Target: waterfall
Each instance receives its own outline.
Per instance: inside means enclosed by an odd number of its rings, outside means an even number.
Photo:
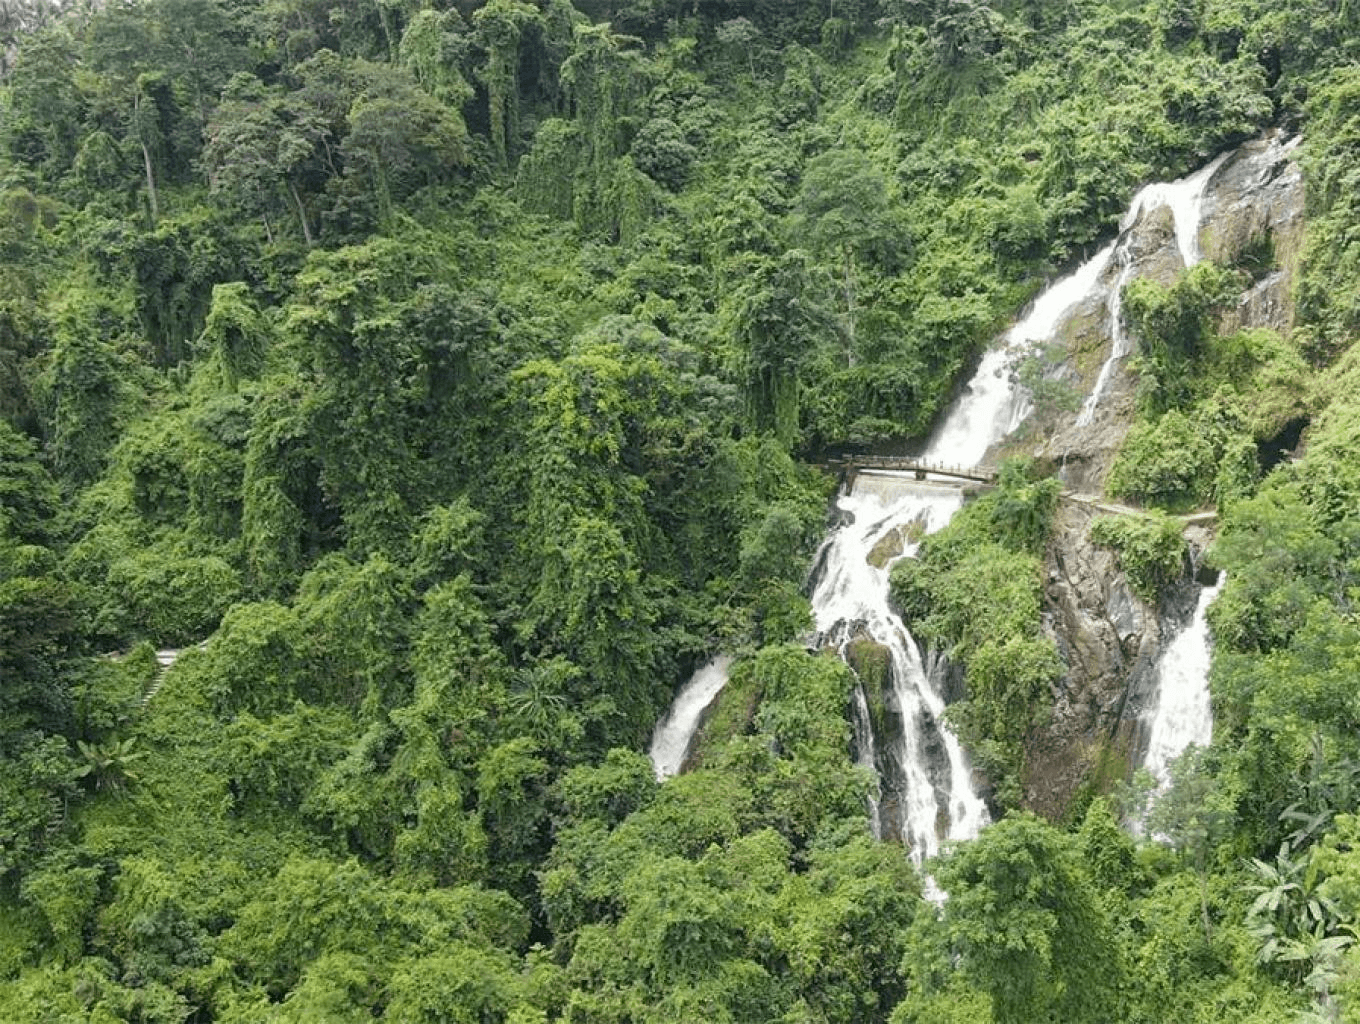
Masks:
[[[968,761],[956,738],[943,726],[944,699],[930,686],[915,645],[902,621],[888,605],[888,571],[893,561],[916,550],[909,540],[901,554],[882,560],[880,568],[869,561],[872,550],[895,534],[920,535],[943,526],[962,503],[962,492],[954,486],[920,482],[907,475],[860,473],[852,490],[837,501],[847,520],[835,533],[821,563],[823,568],[811,598],[820,640],[844,652],[856,637],[865,636],[888,650],[892,689],[892,714],[901,721],[889,749],[877,750],[867,707],[855,709],[857,745],[861,763],[874,756],[880,775],[880,794],[869,807],[880,837],[891,823],[917,863],[938,851],[941,834],[954,839],[969,838],[987,821],[985,806],[974,790]],[[944,759],[930,757],[932,746],[943,743]]]
[[[1085,401],[1076,421],[1077,427],[1090,424],[1116,365],[1130,353],[1130,344],[1122,322],[1122,294],[1136,267],[1131,246],[1134,236],[1132,230],[1144,213],[1160,207],[1167,207],[1171,212],[1180,258],[1185,268],[1193,267],[1202,258],[1198,239],[1205,193],[1214,174],[1231,153],[1224,152],[1196,172],[1170,183],[1155,183],[1145,186],[1135,197],[1121,221],[1117,240],[1105,249],[1106,263],[1113,262],[1118,269],[1106,297],[1106,311],[1112,350],[1100,369],[1095,385]]]
[[[888,572],[896,558],[913,556],[920,537],[945,525],[962,503],[962,491],[951,485],[891,473],[862,472],[837,502],[846,522],[833,533],[819,560],[820,573],[813,590],[813,612],[821,642],[835,646],[844,654],[856,636],[865,636],[889,650],[892,678],[892,714],[901,724],[888,749],[876,749],[862,689],[857,692],[854,716],[859,761],[873,758],[879,767],[880,787],[869,809],[878,835],[894,830],[918,863],[937,852],[941,839],[970,839],[989,820],[984,802],[977,793],[967,756],[943,719],[944,699],[923,669],[916,645],[888,602]],[[972,380],[936,429],[920,460],[940,465],[976,467],[991,446],[1014,430],[1029,412],[1028,396],[1012,382],[1007,365],[1023,347],[1052,338],[1067,312],[1096,290],[1116,250],[1113,242],[1072,272],[1043,291],[997,346],[985,354]],[[870,553],[895,544],[899,550],[873,564]]]
[[[1115,256],[1119,269],[1107,298],[1107,316],[1111,341],[1111,352],[1102,365],[1091,393],[1086,398],[1076,420],[1077,427],[1091,424],[1096,409],[1106,389],[1116,364],[1130,353],[1130,345],[1122,320],[1122,300],[1124,287],[1130,279],[1134,266],[1130,251],[1125,247],[1120,247]]]
[[[874,757],[880,769],[880,788],[869,809],[878,835],[892,827],[918,864],[936,852],[942,839],[970,839],[989,820],[985,805],[976,790],[967,756],[943,720],[944,698],[925,673],[916,645],[888,602],[888,576],[893,560],[913,555],[920,537],[945,525],[962,503],[962,492],[952,485],[889,473],[863,472],[837,501],[846,523],[836,530],[821,556],[821,573],[813,589],[813,611],[820,639],[844,653],[855,636],[865,636],[886,648],[890,655],[893,714],[901,724],[889,749],[875,750],[867,706],[854,709],[859,760]],[[972,380],[933,434],[921,460],[942,465],[977,466],[991,446],[1015,429],[1028,413],[1028,398],[1011,380],[1006,366],[1020,347],[1052,337],[1065,313],[1094,290],[1112,255],[1114,246],[1110,246],[1044,291],[998,346],[984,356]],[[873,565],[870,553],[895,542],[901,549]]]
[[[704,713],[727,683],[732,660],[730,656],[720,655],[701,666],[679,690],[667,714],[655,727],[648,755],[659,782],[680,772]]]
[[[970,839],[987,821],[986,807],[976,792],[967,756],[943,719],[944,699],[923,669],[917,648],[902,621],[888,605],[888,574],[893,560],[912,556],[922,536],[945,525],[962,503],[961,491],[944,483],[881,472],[861,472],[837,502],[844,519],[822,551],[812,601],[819,640],[845,653],[856,637],[865,637],[887,649],[891,666],[891,703],[885,710],[899,724],[891,744],[876,743],[862,685],[856,692],[853,714],[858,761],[877,763],[881,783],[869,809],[877,832],[898,835],[918,863],[936,852],[942,839]],[[1227,154],[1192,175],[1173,183],[1149,185],[1138,193],[1121,223],[1120,236],[1037,297],[1025,315],[982,360],[972,380],[936,429],[920,461],[943,465],[976,467],[994,444],[1015,429],[1029,412],[1029,398],[1011,379],[1006,366],[1024,347],[1051,339],[1074,306],[1105,288],[1111,264],[1118,267],[1112,290],[1104,293],[1113,324],[1118,325],[1120,293],[1133,268],[1128,231],[1145,209],[1169,205],[1175,220],[1178,249],[1186,266],[1198,261],[1199,210],[1206,184]],[[1114,361],[1128,353],[1118,341],[1088,406],[1094,409]]]
[[[1208,680],[1211,655],[1206,611],[1223,587],[1226,577],[1222,574],[1212,587],[1201,588],[1191,622],[1178,633],[1162,654],[1157,666],[1157,704],[1151,716],[1148,746],[1143,765],[1155,776],[1159,790],[1169,784],[1168,764],[1191,744],[1207,746],[1212,736],[1212,721]]]
[[[1029,345],[1051,339],[1066,313],[1095,289],[1113,251],[1113,243],[1066,276],[1046,288],[1031,304],[1024,317],[1007,332],[999,345],[986,353],[962,397],[953,405],[935,431],[921,460],[939,465],[977,466],[992,445],[1016,429],[1030,411],[1029,396],[1009,379],[1008,366],[1015,356]]]
[[[944,721],[945,695],[924,669],[915,641],[888,603],[888,571],[897,559],[914,556],[921,537],[944,526],[963,503],[962,490],[948,482],[880,471],[862,471],[837,499],[842,521],[822,544],[810,583],[818,645],[835,647],[845,658],[856,640],[868,640],[886,650],[890,674],[883,695],[868,693],[863,680],[854,692],[851,709],[856,764],[875,769],[879,783],[868,808],[876,836],[900,838],[917,864],[937,852],[942,841],[972,838],[989,819],[966,753]],[[1069,274],[1045,289],[996,346],[984,355],[972,379],[941,420],[920,458],[923,462],[964,468],[977,466],[992,446],[1017,428],[1030,411],[1029,396],[1013,382],[1008,366],[1026,347],[1052,339],[1077,304],[1101,301],[1112,330],[1113,347],[1078,422],[1089,422],[1117,362],[1129,353],[1121,322],[1122,289],[1137,268],[1132,229],[1144,211],[1169,206],[1174,221],[1177,250],[1185,267],[1198,262],[1201,209],[1208,183],[1226,158],[1226,153],[1186,178],[1141,189],[1122,220],[1119,236]],[[1202,606],[1162,660],[1163,692],[1147,764],[1156,771],[1163,761],[1200,735],[1207,739],[1207,712],[1177,711],[1182,675],[1202,690],[1207,660]],[[725,684],[730,659],[719,658],[701,668],[677,695],[674,706],[655,730],[650,753],[658,779],[679,771],[704,712]],[[874,731],[886,723],[886,737]],[[1201,597],[1205,605],[1217,590]]]

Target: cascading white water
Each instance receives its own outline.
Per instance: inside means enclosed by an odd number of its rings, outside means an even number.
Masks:
[[[1127,357],[1131,350],[1127,333],[1123,327],[1122,297],[1124,288],[1131,276],[1134,266],[1128,248],[1119,248],[1116,257],[1120,267],[1108,295],[1106,305],[1111,341],[1111,352],[1102,365],[1092,390],[1084,401],[1076,421],[1076,426],[1085,426],[1090,424],[1115,368],[1119,361]]]
[[[721,655],[711,660],[697,670],[678,692],[667,715],[655,727],[648,754],[659,782],[676,774],[681,768],[704,713],[727,683],[732,660],[731,656]]]
[[[918,863],[938,850],[941,816],[948,817],[948,838],[969,838],[987,821],[984,804],[973,789],[970,767],[957,740],[942,726],[943,698],[929,686],[915,645],[902,622],[888,605],[888,564],[879,569],[869,562],[870,551],[887,535],[905,526],[925,533],[944,525],[963,502],[959,489],[892,474],[861,473],[852,492],[841,496],[838,503],[848,521],[836,531],[822,561],[823,570],[812,597],[817,630],[823,639],[843,651],[856,634],[863,633],[889,650],[894,696],[902,726],[890,754],[898,779],[880,779],[881,790],[891,790],[899,805],[901,839]],[[949,778],[936,782],[939,767],[928,763],[928,730],[940,730],[947,754]],[[879,800],[871,801],[871,818],[880,821]],[[861,759],[873,735],[868,729],[869,740],[861,739]],[[862,712],[865,725],[869,725],[867,707]],[[942,814],[941,797],[947,802]]]
[[[1130,354],[1130,343],[1122,322],[1122,293],[1136,268],[1129,247],[1133,237],[1131,230],[1145,212],[1164,206],[1171,211],[1180,257],[1185,268],[1192,267],[1200,261],[1199,231],[1203,201],[1208,185],[1214,174],[1231,153],[1225,152],[1194,173],[1170,183],[1154,183],[1144,187],[1135,197],[1121,221],[1118,239],[1104,250],[1119,268],[1106,296],[1106,307],[1112,350],[1100,369],[1095,385],[1085,401],[1076,422],[1079,427],[1090,424],[1116,365]]]
[[[943,721],[944,701],[923,670],[916,645],[888,603],[888,565],[878,569],[869,562],[870,552],[892,532],[916,538],[944,526],[963,502],[957,487],[899,474],[860,472],[851,491],[837,500],[847,522],[834,533],[821,559],[822,572],[813,592],[813,614],[822,640],[844,650],[858,632],[889,649],[893,674],[893,695],[902,725],[889,759],[898,778],[880,780],[880,792],[897,798],[901,838],[917,863],[937,852],[941,838],[970,839],[988,820],[985,804],[976,792],[967,755]],[[991,446],[1018,427],[1029,411],[1028,396],[1012,381],[1007,364],[1026,346],[1051,339],[1067,311],[1095,290],[1115,248],[1113,243],[1039,295],[1025,315],[982,360],[973,378],[935,431],[920,461],[963,468],[977,467]],[[944,763],[931,764],[928,753],[935,746],[943,747]],[[880,802],[873,800],[870,812],[876,823],[881,819]],[[914,555],[915,542],[906,544],[901,557]]]
[[[1201,589],[1191,622],[1178,633],[1162,654],[1157,667],[1157,703],[1151,718],[1148,747],[1143,766],[1153,774],[1159,788],[1163,788],[1169,783],[1168,764],[1191,744],[1207,746],[1212,737],[1212,720],[1208,682],[1210,655],[1207,609],[1223,587],[1226,577],[1221,574],[1215,585]]]
[[[1171,210],[1179,249],[1183,264],[1187,267],[1195,265],[1201,258],[1199,239],[1201,212],[1206,189],[1215,172],[1232,153],[1226,150],[1194,173],[1169,183],[1153,183],[1143,188],[1135,197],[1121,223],[1121,231],[1132,225],[1144,211],[1166,206]]]

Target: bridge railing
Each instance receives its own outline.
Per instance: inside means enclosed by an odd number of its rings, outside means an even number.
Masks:
[[[910,457],[888,456],[856,456],[839,458],[827,461],[828,467],[853,474],[867,470],[882,470],[914,473],[918,479],[924,479],[928,474],[985,483],[996,481],[997,471],[992,467],[983,465],[968,467],[959,465],[935,463]]]

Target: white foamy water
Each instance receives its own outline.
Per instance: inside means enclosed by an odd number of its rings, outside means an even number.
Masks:
[[[1115,243],[1110,243],[1070,274],[1051,285],[1035,300],[1026,316],[1007,333],[1007,345],[1013,345],[1023,342],[1045,341],[1052,338],[1065,313],[1095,289],[1115,249]]]
[[[714,658],[697,670],[678,692],[668,713],[655,727],[649,751],[649,756],[658,780],[663,780],[677,774],[680,770],[703,715],[726,684],[732,662],[731,656],[721,655]]]
[[[1051,339],[1066,312],[1095,288],[1114,246],[1108,246],[1073,272],[1049,286],[1035,299],[1022,319],[1005,334],[1001,343],[985,354],[966,390],[938,426],[921,457],[923,461],[969,469],[979,464],[990,446],[1017,428],[1031,410],[1027,394],[1011,382],[1008,366],[1014,355],[1032,344]]]
[[[888,755],[899,777],[882,780],[880,791],[891,791],[899,803],[901,838],[917,864],[938,851],[941,838],[970,839],[987,820],[985,805],[975,792],[967,758],[956,738],[943,724],[944,699],[930,686],[914,643],[900,617],[888,606],[888,565],[881,569],[868,562],[869,553],[885,536],[905,527],[925,534],[945,525],[962,503],[962,493],[957,487],[914,480],[911,476],[865,472],[858,475],[853,490],[838,499],[839,508],[853,518],[835,532],[823,560],[823,571],[811,597],[818,634],[842,650],[859,633],[888,648],[892,671],[893,698],[902,717],[902,729]],[[948,765],[930,764],[928,756],[932,731],[940,733]],[[877,799],[871,804],[871,816],[877,824],[881,814]],[[916,544],[909,543],[903,556],[913,554]],[[868,725],[867,708],[859,712]]]
[[[1155,183],[1145,186],[1135,197],[1120,223],[1119,236],[1106,250],[1119,269],[1107,293],[1106,305],[1111,351],[1101,368],[1094,386],[1084,403],[1076,422],[1078,426],[1089,425],[1118,362],[1130,355],[1131,345],[1122,322],[1122,293],[1134,270],[1134,262],[1129,248],[1132,238],[1131,230],[1145,212],[1166,206],[1172,214],[1178,250],[1184,267],[1189,268],[1201,261],[1199,234],[1204,198],[1208,185],[1214,174],[1231,153],[1225,152],[1194,173],[1170,183]]]
[[[1212,719],[1208,678],[1211,656],[1206,610],[1222,589],[1226,576],[1221,574],[1215,585],[1201,589],[1191,622],[1175,637],[1163,653],[1157,667],[1157,704],[1152,716],[1148,748],[1143,764],[1155,777],[1159,789],[1164,789],[1169,782],[1168,764],[1191,744],[1207,747],[1212,737]]]
[[[1184,265],[1188,268],[1199,262],[1201,255],[1198,238],[1204,197],[1210,179],[1232,152],[1226,150],[1209,163],[1191,174],[1170,183],[1154,183],[1144,187],[1135,197],[1121,223],[1121,232],[1132,226],[1143,212],[1165,206],[1171,210],[1180,254]]]

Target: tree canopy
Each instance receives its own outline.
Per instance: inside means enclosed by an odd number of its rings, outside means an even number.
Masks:
[[[608,1024],[957,1022],[1358,1020],[1360,721],[1355,698],[1360,434],[1356,375],[1360,5],[1309,0],[1104,0],[1056,5],[1023,0],[456,0],[159,0],[114,4],[0,0],[0,1020],[146,1024],[360,1021]],[[1110,234],[1138,185],[1179,176],[1266,128],[1303,129],[1307,227],[1295,253],[1257,239],[1245,261],[1129,288],[1124,305],[1140,345],[1138,418],[1110,472],[1113,495],[1173,512],[1214,502],[1223,520],[1210,558],[1228,577],[1213,612],[1215,743],[1182,762],[1139,839],[1123,834],[1111,779],[1093,778],[1058,822],[1026,812],[1029,753],[1064,693],[1043,568],[1061,488],[1021,461],[892,573],[903,620],[963,673],[947,714],[986,780],[995,825],[920,868],[869,832],[874,777],[851,755],[855,670],[811,649],[807,572],[828,524],[829,452],[920,440],[989,342],[1037,290]],[[735,658],[681,775],[658,784],[642,751],[678,684],[718,651]],[[1160,515],[1095,531],[1149,600],[1179,573],[1180,542]],[[1247,286],[1283,269],[1298,275],[1288,330],[1225,331],[1222,316]],[[1269,456],[1307,424],[1307,450],[1284,462]]]

